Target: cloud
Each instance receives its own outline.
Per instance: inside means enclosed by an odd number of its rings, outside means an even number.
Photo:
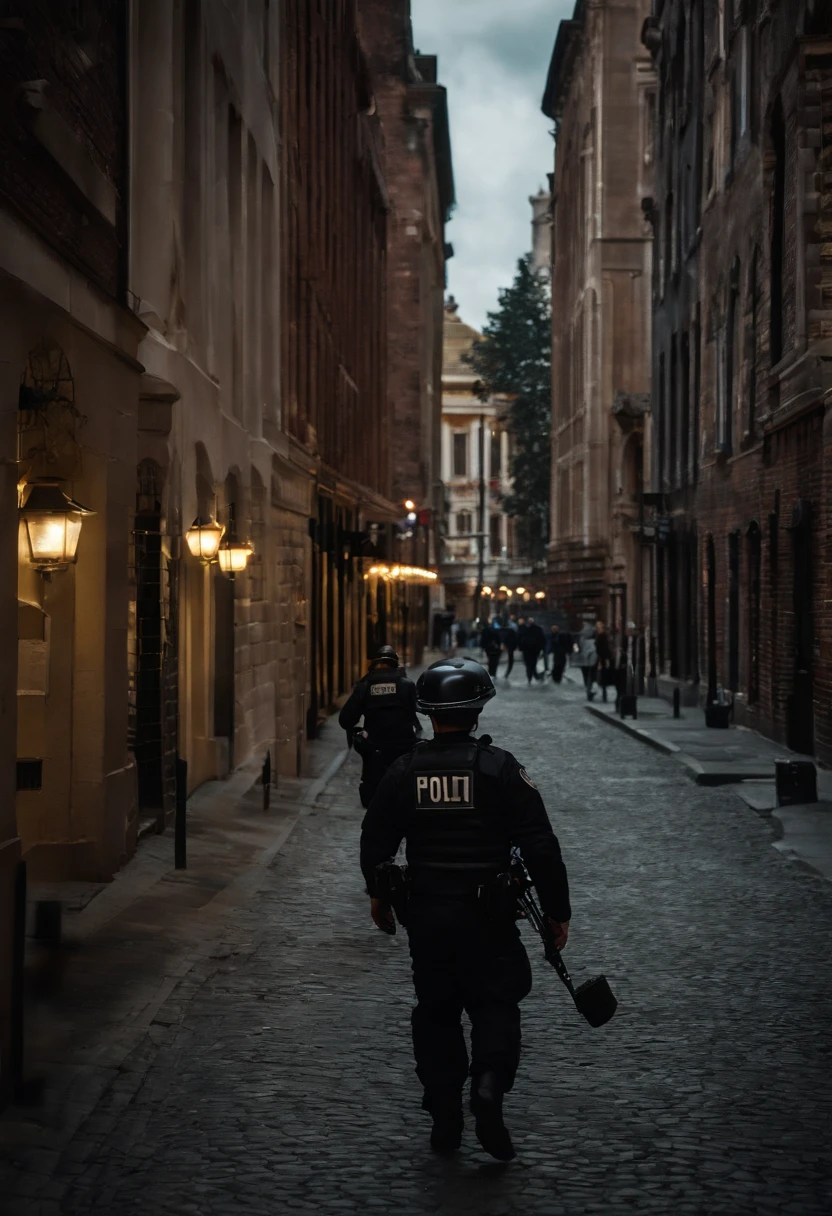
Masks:
[[[517,260],[531,245],[531,209],[527,199],[544,185],[553,167],[553,144],[549,132],[551,125],[539,109],[559,20],[572,16],[573,0],[412,0],[414,43],[423,53],[439,55],[439,79],[447,87],[457,204],[447,235],[456,252],[448,267],[449,289],[456,297],[464,320],[481,328],[488,310],[496,308],[498,289],[511,284]]]

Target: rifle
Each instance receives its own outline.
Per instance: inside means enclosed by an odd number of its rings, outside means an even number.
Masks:
[[[601,975],[585,982],[576,989],[554,940],[554,935],[548,920],[542,912],[534,896],[532,883],[518,850],[514,849],[509,873],[502,878],[520,910],[521,917],[528,921],[543,941],[545,958],[555,970],[572,997],[577,1009],[593,1027],[600,1027],[611,1019],[617,1007],[617,1001],[605,976]]]

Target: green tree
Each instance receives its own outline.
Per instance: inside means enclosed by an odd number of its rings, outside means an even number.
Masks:
[[[519,539],[530,557],[537,561],[543,559],[549,535],[551,395],[551,306],[548,286],[531,270],[531,255],[518,260],[513,286],[500,290],[498,310],[489,313],[482,337],[475,342],[467,360],[480,377],[479,394],[482,400],[494,395],[506,395],[511,401],[503,413],[502,421],[513,438],[510,472],[513,480],[513,490],[504,497],[503,506],[507,513],[518,520]]]

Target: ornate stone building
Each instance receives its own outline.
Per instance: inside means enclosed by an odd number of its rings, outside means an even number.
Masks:
[[[452,298],[445,309],[444,354],[442,406],[442,478],[445,489],[446,534],[443,542],[439,570],[447,606],[453,608],[459,620],[469,620],[477,615],[477,591],[481,583],[490,589],[482,605],[483,616],[514,598],[499,590],[502,584],[514,593],[517,586],[529,581],[531,562],[518,552],[514,521],[502,510],[501,497],[510,487],[510,436],[499,419],[506,402],[494,397],[482,403],[475,391],[477,376],[464,357],[480,334],[462,321]]]
[[[712,697],[720,684],[735,693],[735,716],[797,749],[832,761],[832,628],[828,611],[832,574],[829,552],[832,380],[829,236],[832,226],[827,177],[832,156],[832,11],[818,0],[668,2],[656,4],[643,32],[659,76],[656,175],[653,206],[657,251],[654,279],[654,499],[667,542],[656,551],[656,668],[658,676],[689,690],[691,697]]]
[[[552,282],[553,363],[552,490],[548,577],[550,603],[573,621],[590,614],[606,618],[617,632],[631,619],[644,627],[642,550],[637,533],[649,427],[651,230],[641,207],[652,181],[654,73],[638,35],[649,10],[648,0],[577,0],[572,19],[560,23],[543,99],[543,112],[554,121],[556,146],[553,198],[554,228]]]

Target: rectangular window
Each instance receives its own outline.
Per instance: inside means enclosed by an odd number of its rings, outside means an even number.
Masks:
[[[571,522],[570,515],[570,476],[568,467],[562,466],[558,473],[558,539],[570,537]]]
[[[584,467],[582,462],[577,462],[572,471],[572,534],[581,537],[584,533],[585,510],[584,505]]]
[[[677,336],[673,334],[671,341],[670,366],[670,381],[668,397],[669,431],[669,443],[668,476],[669,486],[672,490],[677,486],[679,479],[678,463],[679,447],[678,440],[679,420]]]
[[[499,558],[502,554],[502,517],[498,514],[491,514],[489,524],[490,524],[489,543],[489,554],[492,559]]]
[[[655,475],[657,488],[661,491],[665,488],[666,466],[665,440],[667,432],[667,406],[665,376],[665,355],[661,352],[658,363],[658,396],[657,425],[655,429],[655,452],[656,456],[655,465],[656,474]]]
[[[458,512],[456,518],[456,531],[458,536],[469,536],[472,530],[472,517],[470,512]]]
[[[719,321],[715,336],[716,388],[715,396],[716,400],[716,448],[721,451],[726,451],[727,411],[726,404],[727,388],[727,346],[724,324]]]
[[[468,441],[469,437],[467,432],[455,432],[453,435],[453,477],[468,477]]]
[[[681,341],[681,358],[680,381],[681,400],[680,423],[680,461],[681,485],[687,485],[690,478],[690,427],[691,423],[690,408],[690,346],[688,333],[683,333]]]
[[[502,432],[498,429],[492,429],[490,441],[490,475],[491,479],[496,480],[500,479],[502,474],[502,461],[501,457],[502,437]]]

